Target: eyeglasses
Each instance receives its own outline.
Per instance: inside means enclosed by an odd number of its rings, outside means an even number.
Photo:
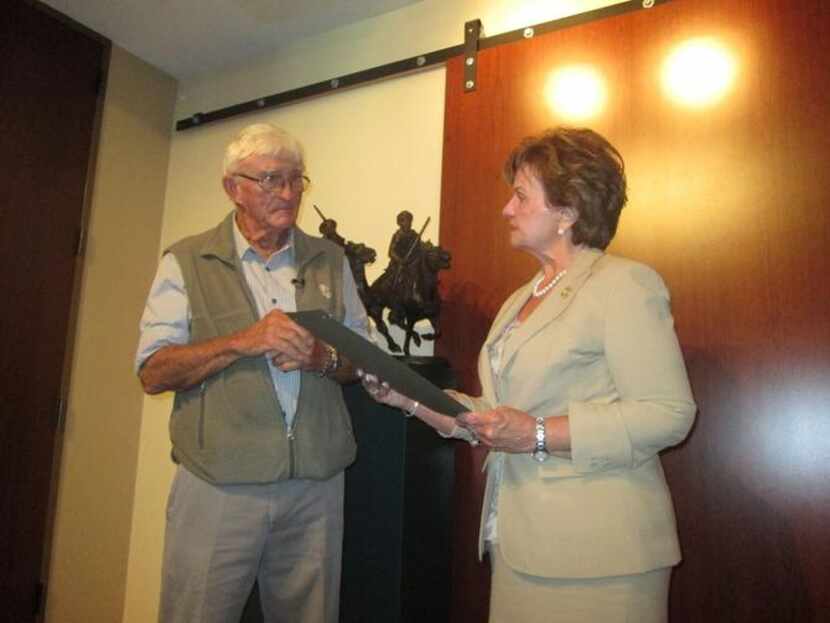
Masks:
[[[235,173],[234,176],[250,180],[257,183],[263,191],[268,192],[278,191],[282,192],[286,187],[290,188],[292,192],[297,193],[307,190],[311,182],[307,176],[297,173],[286,175],[279,173],[268,173],[263,176],[258,178],[241,173]]]

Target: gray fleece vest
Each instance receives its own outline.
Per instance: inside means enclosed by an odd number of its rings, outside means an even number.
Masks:
[[[356,449],[350,418],[344,403],[340,386],[333,380],[303,371],[297,410],[291,432],[287,428],[264,356],[240,359],[195,387],[176,393],[170,423],[174,459],[200,478],[218,484],[267,483],[291,478],[326,479],[341,471],[355,459]],[[233,216],[232,212],[218,227],[175,243],[167,251],[174,254],[181,268],[191,309],[191,341],[196,342],[233,333],[246,328],[258,320],[255,302],[246,283],[233,238]],[[342,322],[345,313],[342,288],[343,252],[338,246],[326,240],[311,237],[294,228],[295,258],[299,277],[305,284],[296,289],[297,310],[324,309]]]

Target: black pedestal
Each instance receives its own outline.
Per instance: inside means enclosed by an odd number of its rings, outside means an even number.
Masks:
[[[369,397],[359,383],[344,387],[344,396],[351,415],[358,446],[357,460],[345,472],[344,536],[340,610],[340,623],[448,623],[450,613],[452,502],[454,478],[454,453],[451,441],[444,439],[416,418],[405,418],[402,412],[379,404]],[[431,357],[407,357],[402,360],[440,388],[455,388],[455,381],[446,359]],[[262,616],[256,583],[242,615],[241,623],[262,623]]]
[[[340,623],[444,622],[449,621],[452,500],[454,457],[452,443],[415,418],[405,418],[401,412],[375,403],[358,384],[344,390],[358,444],[358,459],[346,472],[345,521]],[[414,369],[441,388],[454,387],[454,380],[446,359],[411,357],[404,360]]]

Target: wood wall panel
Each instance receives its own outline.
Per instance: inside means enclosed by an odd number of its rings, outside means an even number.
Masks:
[[[599,116],[583,123],[605,134],[626,157],[630,198],[610,251],[651,264],[664,276],[672,293],[675,319],[700,413],[689,440],[663,457],[675,501],[684,559],[674,575],[671,596],[672,621],[801,622],[830,620],[830,288],[824,282],[830,268],[830,183],[830,91],[830,16],[823,0],[792,3],[785,0],[675,0],[655,8],[607,19],[480,52],[478,91],[464,94],[460,57],[448,64],[440,243],[453,252],[453,268],[442,281],[447,303],[442,319],[445,330],[437,351],[451,360],[466,391],[479,391],[474,362],[487,329],[501,302],[536,270],[534,260],[510,249],[500,210],[510,194],[501,177],[501,163],[519,138],[567,121],[551,113],[541,92],[550,70],[575,62],[593,65],[607,78],[608,104]],[[669,50],[684,39],[699,36],[718,37],[739,59],[738,81],[721,103],[702,110],[683,109],[666,98],[659,87],[659,67]],[[454,621],[486,621],[488,570],[473,560],[482,485],[481,453],[459,447],[456,459],[458,476]]]

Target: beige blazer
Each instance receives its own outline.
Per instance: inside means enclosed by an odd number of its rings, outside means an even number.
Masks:
[[[502,374],[494,376],[488,351],[531,294],[532,281],[515,292],[501,307],[478,359],[482,397],[466,399],[471,409],[503,404],[543,417],[568,414],[571,434],[571,453],[553,456],[541,464],[529,455],[491,452],[482,518],[482,533],[494,487],[492,465],[503,459],[503,475],[497,498],[498,540],[506,562],[517,571],[543,577],[576,578],[627,575],[676,564],[680,559],[673,507],[657,453],[683,440],[691,428],[696,410],[673,323],[667,289],[657,272],[642,264],[591,249],[579,251],[565,277],[529,318],[512,332],[504,346]]]

